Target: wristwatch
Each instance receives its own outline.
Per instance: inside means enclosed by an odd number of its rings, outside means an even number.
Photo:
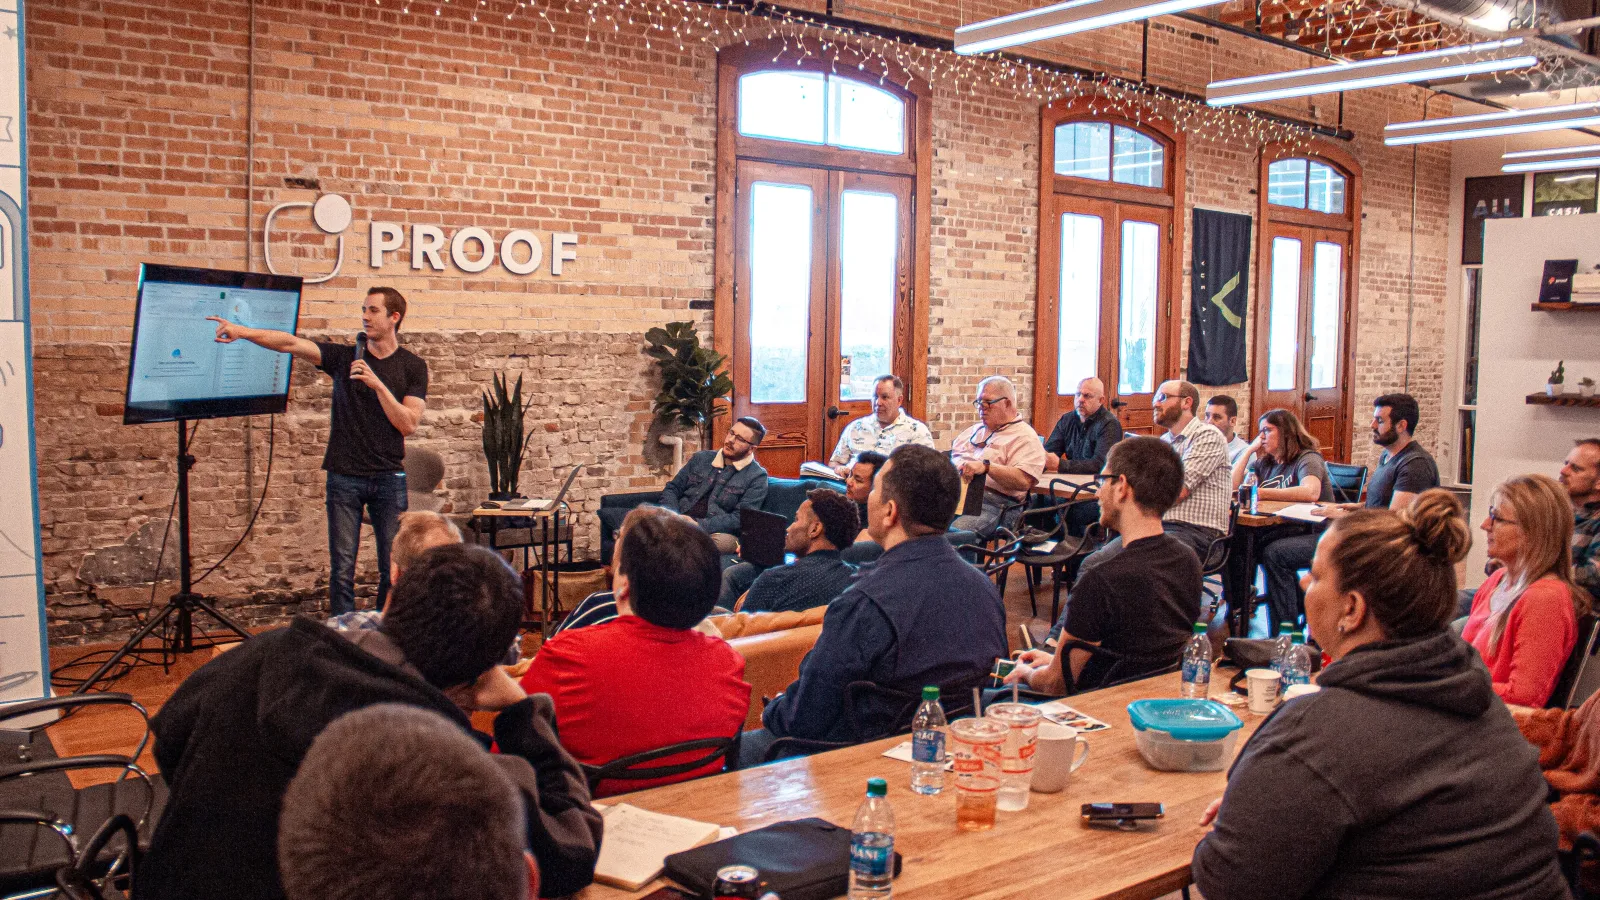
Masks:
[[[984,473],[986,476],[989,472],[991,467],[991,461],[986,459],[984,461]]]

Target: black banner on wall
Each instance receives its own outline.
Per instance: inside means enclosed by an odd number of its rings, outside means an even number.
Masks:
[[[1195,208],[1193,214],[1193,256],[1191,274],[1191,324],[1187,375],[1190,382],[1202,385],[1224,385],[1241,383],[1246,380],[1246,322],[1252,220],[1250,216]]]

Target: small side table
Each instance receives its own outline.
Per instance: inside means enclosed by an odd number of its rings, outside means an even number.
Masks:
[[[566,562],[570,564],[575,557],[569,507],[563,502],[548,510],[525,510],[478,507],[471,512],[476,533],[487,536],[487,546],[495,551],[521,549],[524,554],[524,578],[534,571],[541,582],[539,610],[535,611],[525,605],[523,627],[532,627],[536,620],[543,637],[550,637],[555,613],[559,607],[560,563],[560,548],[564,543],[567,551]],[[511,523],[516,519],[526,519],[530,522],[526,528]]]

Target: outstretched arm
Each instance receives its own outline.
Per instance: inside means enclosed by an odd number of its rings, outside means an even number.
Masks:
[[[315,365],[321,365],[321,351],[315,343],[283,331],[253,328],[230,322],[218,316],[208,316],[207,319],[218,323],[215,341],[222,343],[231,343],[240,338],[270,350],[291,354],[295,357]]]

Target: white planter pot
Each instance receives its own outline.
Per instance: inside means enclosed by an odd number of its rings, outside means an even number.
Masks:
[[[1580,384],[1578,387],[1578,393],[1580,397],[1588,398],[1594,396],[1594,386],[1592,385],[1585,386]]]
[[[1563,385],[1551,383],[1547,383],[1546,388],[1547,397],[1548,396],[1553,398],[1561,395]]]

